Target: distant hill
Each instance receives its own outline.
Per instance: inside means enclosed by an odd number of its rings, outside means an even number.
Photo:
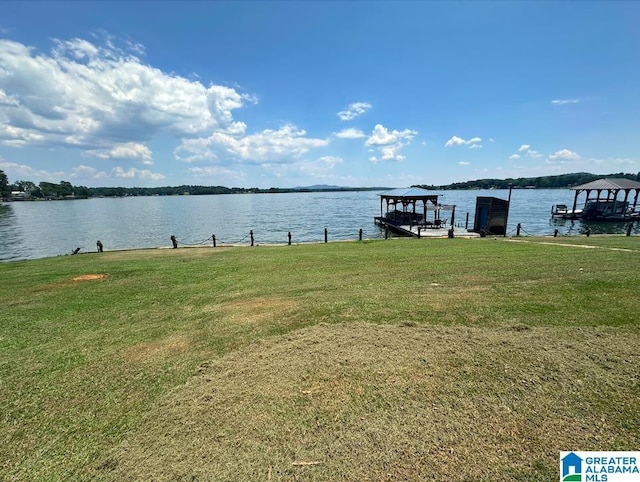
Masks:
[[[636,174],[623,173],[607,174],[594,174],[581,172],[581,173],[564,174],[560,175],[523,178],[489,179],[483,179],[456,183],[445,185],[418,185],[412,186],[433,190],[454,190],[477,189],[507,189],[511,186],[515,188],[568,188],[597,180],[603,178],[623,178],[640,181],[640,172]]]

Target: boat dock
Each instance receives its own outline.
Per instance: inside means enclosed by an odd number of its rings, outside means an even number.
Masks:
[[[552,206],[551,215],[552,219],[581,219],[591,221],[599,221],[620,222],[640,220],[640,207],[638,203],[640,192],[640,182],[624,178],[605,178],[571,188],[575,193],[573,205],[570,209],[565,203]],[[585,192],[585,199],[582,208],[578,208],[578,197]],[[632,201],[631,196],[635,190],[635,194]],[[624,194],[623,199],[618,197]]]
[[[446,225],[442,224],[437,226],[421,224],[409,225],[403,225],[397,224],[385,217],[375,217],[374,220],[376,224],[397,234],[403,236],[410,236],[418,238],[443,238],[450,237],[451,229],[454,237],[480,237],[480,233],[472,232],[462,227]]]
[[[442,237],[461,236],[474,237],[480,235],[455,226],[455,205],[443,205],[438,202],[439,194],[423,189],[414,187],[403,189],[395,189],[380,194],[380,216],[374,217],[374,222],[378,225],[399,235],[421,238],[426,237]]]

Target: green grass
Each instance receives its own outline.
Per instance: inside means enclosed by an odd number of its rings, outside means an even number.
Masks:
[[[472,239],[392,240],[269,247],[133,251],[71,256],[0,265],[2,316],[0,320],[0,436],[0,480],[557,480],[559,450],[637,450],[640,440],[638,289],[640,285],[640,245],[636,237],[594,237],[584,238]],[[104,275],[103,279],[73,280],[92,273]]]

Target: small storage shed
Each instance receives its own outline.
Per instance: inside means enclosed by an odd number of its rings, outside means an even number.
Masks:
[[[509,201],[494,197],[482,196],[478,196],[476,202],[475,218],[473,231],[479,233],[483,234],[505,235],[506,233],[509,208]]]

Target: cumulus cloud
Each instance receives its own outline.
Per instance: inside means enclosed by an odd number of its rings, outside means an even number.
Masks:
[[[135,143],[127,143],[114,146],[114,147],[109,150],[103,149],[85,151],[84,155],[97,157],[103,159],[138,159],[145,165],[153,165],[152,152],[148,147],[143,144]]]
[[[18,163],[5,161],[0,158],[0,170],[4,171],[10,179],[26,179],[30,180],[37,179],[49,182],[59,182],[67,176],[64,171],[56,171],[52,172],[44,170],[37,170],[27,165]]]
[[[479,137],[474,137],[468,140],[462,138],[454,135],[445,143],[445,147],[450,147],[464,145],[470,145],[470,148],[477,148],[473,145],[475,145],[483,140]]]
[[[460,161],[458,164],[462,166],[466,166],[471,164],[467,161]]]
[[[553,162],[562,161],[576,161],[582,158],[576,153],[567,149],[564,149],[557,151],[553,154],[549,155],[549,161]]]
[[[417,131],[406,129],[402,131],[394,130],[390,131],[381,124],[377,124],[374,128],[371,135],[367,140],[365,145],[375,147],[378,151],[381,157],[373,156],[368,159],[373,162],[388,160],[402,161],[406,158],[400,152],[404,146],[409,144],[417,134]]]
[[[582,100],[578,99],[556,99],[551,101],[552,106],[553,105],[560,105],[575,104],[580,102]]]
[[[115,178],[126,179],[152,180],[155,181],[165,179],[166,176],[160,173],[154,173],[149,170],[141,170],[134,168],[130,168],[126,170],[121,167],[114,167],[111,171],[111,177]]]
[[[342,130],[334,134],[338,138],[353,139],[363,138],[367,136],[361,130],[353,128],[350,128]]]
[[[189,172],[193,175],[198,178],[216,179],[223,178],[241,181],[246,180],[247,174],[241,171],[233,170],[224,167],[216,166],[206,166],[204,167],[197,167],[189,168]]]
[[[518,152],[523,154],[514,154],[508,158],[511,160],[515,160],[519,159],[523,156],[531,158],[539,158],[544,156],[538,152],[531,149],[531,145],[523,144],[518,148],[517,152]]]
[[[215,132],[207,138],[185,139],[182,143],[174,152],[175,156],[181,161],[188,162],[227,160],[236,160],[249,163],[274,162],[291,162],[313,149],[329,145],[329,140],[307,137],[307,132],[291,124],[287,124],[277,130],[269,129],[253,134],[242,137],[236,137],[224,132]]]
[[[368,110],[372,108],[372,105],[366,102],[356,102],[349,105],[345,110],[341,111],[337,114],[340,119],[344,121],[348,121],[365,114]]]
[[[176,136],[192,136],[215,130],[238,130],[243,126],[233,122],[233,111],[242,107],[248,102],[255,102],[255,98],[229,87],[218,85],[205,85],[145,64],[136,55],[143,50],[141,46],[130,43],[119,49],[111,38],[101,46],[82,39],[55,40],[52,52],[43,53],[21,43],[8,40],[0,40],[0,143],[16,147],[30,145],[71,147],[118,158],[118,146],[141,145],[160,134]],[[137,158],[149,161],[147,156],[138,154]]]
[[[342,158],[337,156],[323,156],[315,160],[302,160],[287,164],[265,163],[260,166],[279,178],[285,177],[289,178],[314,179],[320,182],[335,179],[334,169],[344,162]]]

